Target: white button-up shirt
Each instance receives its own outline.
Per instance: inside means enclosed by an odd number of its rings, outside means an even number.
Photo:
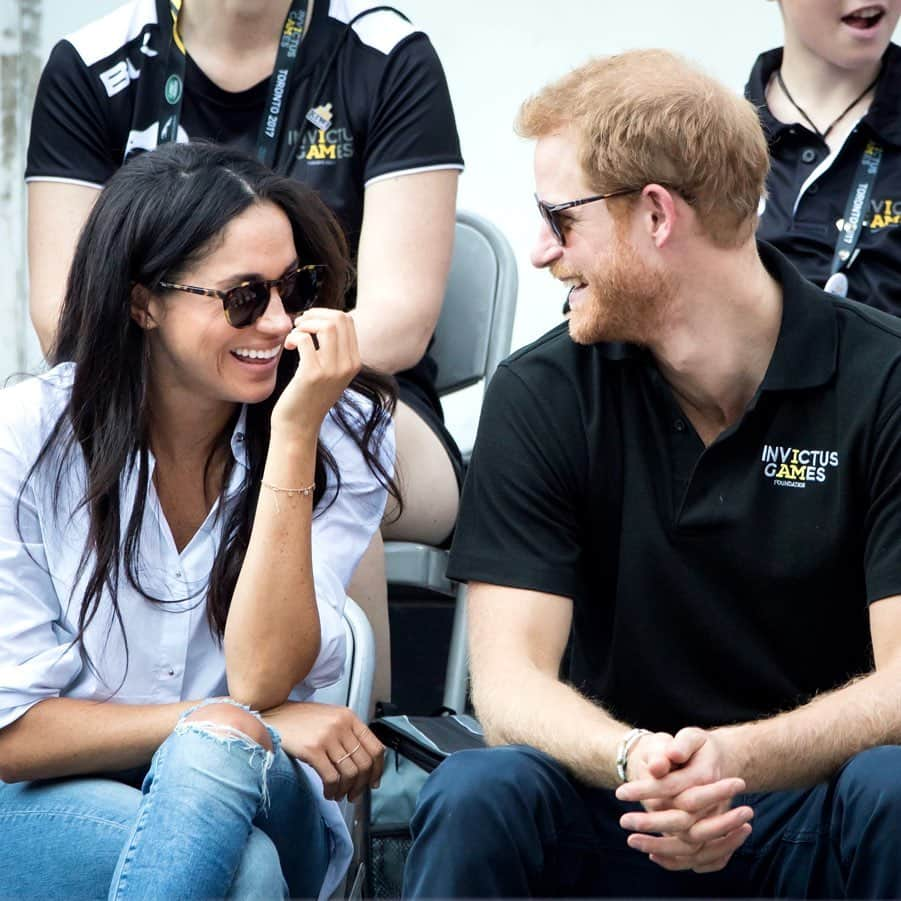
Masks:
[[[224,653],[207,622],[205,596],[211,569],[231,504],[244,483],[247,470],[243,410],[231,438],[234,465],[222,511],[218,500],[188,545],[178,552],[151,480],[147,492],[137,564],[140,586],[164,603],[149,602],[131,584],[123,568],[118,574],[118,599],[123,626],[117,622],[107,594],[85,631],[82,642],[93,666],[86,666],[80,647],[72,645],[85,585],[94,563],[79,567],[90,523],[87,510],[78,506],[84,495],[86,474],[80,447],[66,459],[56,499],[53,491],[62,456],[52,452],[20,493],[21,486],[69,398],[74,371],[73,364],[62,364],[44,375],[0,391],[0,729],[14,721],[36,703],[55,696],[134,704],[165,703],[227,695]],[[372,474],[355,442],[329,414],[321,427],[320,439],[333,455],[341,477],[337,499],[332,473],[311,525],[313,575],[321,628],[321,648],[310,674],[292,692],[291,699],[302,700],[340,677],[345,661],[343,614],[346,585],[382,518],[387,493]],[[138,467],[131,467],[121,478],[121,520],[126,523],[135,502]],[[323,801],[323,814],[346,852],[346,831],[333,803]],[[393,429],[386,430],[379,457],[387,472],[394,467]],[[368,402],[355,395],[357,405],[366,412]]]

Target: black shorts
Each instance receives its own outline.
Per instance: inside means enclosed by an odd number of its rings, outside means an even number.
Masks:
[[[440,408],[436,409],[435,405],[428,393],[417,383],[399,374],[397,378],[398,390],[398,399],[412,409],[426,424],[442,444],[453,467],[459,490],[462,488],[464,472],[462,455],[454,439],[446,427]]]

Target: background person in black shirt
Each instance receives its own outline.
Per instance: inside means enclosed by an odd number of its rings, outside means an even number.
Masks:
[[[493,748],[456,754],[435,771],[420,795],[405,878],[407,896],[898,897],[901,868],[896,838],[901,821],[901,521],[901,322],[812,286],[773,247],[755,243],[756,210],[767,172],[767,146],[753,106],[664,51],[636,51],[588,63],[538,93],[520,111],[519,133],[537,140],[534,177],[544,222],[531,259],[569,290],[571,319],[501,365],[486,398],[448,574],[470,582],[472,697]]]
[[[758,235],[779,248],[814,283],[896,315],[901,311],[901,122],[901,49],[889,43],[901,13],[900,0],[779,0],[784,26],[784,46],[759,55],[750,75],[745,94],[758,107],[770,147],[771,165]]]

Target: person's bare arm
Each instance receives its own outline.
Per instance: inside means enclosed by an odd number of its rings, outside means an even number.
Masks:
[[[622,787],[617,794],[625,800],[673,799],[678,805],[680,794],[691,787],[708,783],[724,776],[743,777],[749,791],[768,791],[804,787],[823,781],[854,755],[875,746],[901,743],[901,595],[880,600],[870,606],[870,624],[875,664],[874,671],[833,691],[823,693],[805,705],[770,718],[709,731],[693,728],[682,729],[674,738],[674,750],[685,763],[660,780],[644,778]]]
[[[440,314],[453,245],[458,170],[447,169],[406,175],[377,181],[366,188],[357,266],[357,306],[353,312],[363,361],[368,365],[392,373],[412,367],[423,356]]]
[[[490,744],[528,744],[549,754],[587,783],[608,788],[618,784],[615,768],[616,747],[630,729],[560,680],[559,671],[572,621],[572,600],[554,595],[475,582],[469,587],[468,602],[473,701]]]
[[[17,720],[0,731],[0,781],[12,782],[65,777],[95,772],[117,771],[145,764],[174,728],[180,715],[197,702],[189,701],[159,705],[132,705],[61,698],[50,698],[36,704]]]
[[[27,187],[28,205],[28,224],[29,312],[43,352],[47,356],[54,339],[69,270],[80,231],[99,193],[99,188],[86,185],[38,180],[29,182]]]
[[[722,869],[750,831],[746,808],[730,808],[726,799],[710,814],[698,820],[697,814],[716,785],[727,785],[734,777],[750,791],[768,791],[805,787],[826,779],[855,754],[876,746],[901,742],[901,596],[882,600],[870,606],[870,623],[876,668],[872,673],[819,696],[806,705],[767,719],[708,731],[691,727],[680,730],[667,745],[654,747],[670,765],[661,765],[659,777],[642,766],[639,777],[616,790],[620,800],[643,802],[648,812],[624,816],[623,826],[637,833],[629,838],[630,846],[647,854],[662,867],[673,870],[713,871]],[[644,739],[636,746],[632,758],[642,757]]]
[[[237,700],[260,711],[285,703],[293,687],[308,676],[320,651],[321,626],[312,563],[313,494],[278,494],[270,488],[296,489],[313,485],[317,440],[324,419],[359,370],[360,361],[353,323],[348,315],[336,310],[315,308],[295,320],[295,327],[285,340],[286,353],[298,352],[300,365],[273,408],[269,449],[249,543],[230,605],[223,638],[229,693]],[[335,547],[335,554],[347,552]]]
[[[725,745],[727,758],[734,758],[751,791],[800,787],[810,785],[829,777],[848,759],[860,752],[878,745],[901,743],[901,595],[873,603],[869,609],[875,668],[873,672],[838,689],[821,695],[802,707],[769,719],[720,730],[719,735]]]

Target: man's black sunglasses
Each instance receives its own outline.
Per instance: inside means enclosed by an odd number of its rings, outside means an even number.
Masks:
[[[565,233],[558,216],[563,211],[586,204],[618,196],[634,193],[642,189],[623,189],[612,192],[589,196],[574,200],[555,204],[549,204],[541,200],[536,193],[535,198],[540,214],[549,227],[555,238],[561,246],[565,245]]]
[[[232,327],[242,328],[252,325],[268,308],[272,286],[277,289],[286,313],[292,316],[297,315],[309,309],[315,304],[326,267],[320,264],[311,264],[293,269],[278,279],[246,281],[227,290],[220,290],[160,281],[159,286],[166,289],[219,298],[222,302],[226,319]]]

